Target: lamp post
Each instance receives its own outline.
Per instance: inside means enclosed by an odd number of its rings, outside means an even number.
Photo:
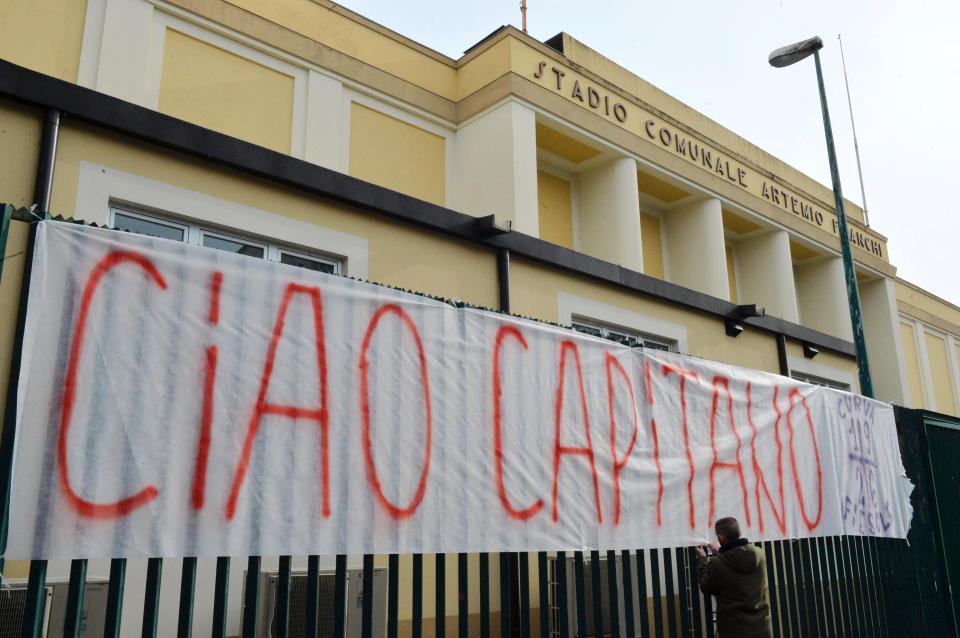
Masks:
[[[849,307],[858,367],[860,385],[862,394],[869,397],[873,397],[873,391],[866,346],[858,288],[850,246],[838,168],[819,55],[819,50],[824,46],[822,41],[818,36],[774,50],[769,57],[769,63],[776,68],[786,67],[813,55],[815,62],[820,99],[836,208],[838,231],[844,268]]]

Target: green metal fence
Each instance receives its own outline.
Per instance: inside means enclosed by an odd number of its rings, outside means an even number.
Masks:
[[[956,420],[926,412],[898,409],[897,415],[905,466],[917,487],[912,497],[915,514],[909,542],[851,536],[760,543],[766,556],[774,634],[777,638],[819,636],[957,636],[951,578],[960,566],[960,552],[944,540],[960,521],[960,502],[952,485],[960,472],[960,426]],[[624,548],[605,552],[480,554],[477,578],[471,581],[467,554],[455,555],[457,606],[453,612],[457,636],[471,635],[470,592],[476,587],[479,594],[478,636],[605,637],[675,636],[714,637],[714,601],[698,592],[694,548],[646,549]],[[378,625],[392,638],[403,632],[414,637],[447,635],[446,611],[447,567],[455,557],[413,555],[410,574],[401,574],[399,555],[387,556],[387,590],[383,624],[374,615],[373,587],[364,587],[360,604],[362,638],[372,638]],[[291,622],[292,556],[280,556],[271,636],[346,636],[348,556],[335,557],[333,610],[322,610],[320,556],[308,556],[305,613],[296,617],[296,635]],[[147,564],[140,627],[141,636],[156,636],[160,627],[180,637],[191,637],[196,608],[198,560],[183,558],[181,572],[166,577],[180,580],[177,614],[161,609],[160,592],[165,560],[153,557]],[[229,591],[230,569],[245,569],[241,636],[260,636],[261,557],[252,556],[242,566],[225,556],[216,559],[211,636],[226,637],[228,600],[239,593]],[[20,312],[0,444],[0,551],[7,537],[20,339],[27,318]],[[47,563],[32,560],[22,617],[7,621],[20,624],[22,637],[41,636]],[[76,559],[72,562],[63,626],[50,628],[47,635],[80,636],[88,562]],[[111,562],[103,636],[119,636],[123,621],[127,561],[117,558]],[[0,232],[0,253],[3,257],[10,221],[34,222],[32,215],[4,206]],[[409,627],[400,622],[399,594],[406,589],[412,590]],[[362,557],[362,581],[374,582],[374,555]],[[433,591],[424,592],[424,561],[432,561],[435,574]],[[425,595],[434,596],[434,616],[424,618]],[[491,560],[499,565],[499,583],[491,583]],[[491,596],[499,597],[499,612],[491,612]],[[26,294],[30,273],[26,268],[22,295]]]

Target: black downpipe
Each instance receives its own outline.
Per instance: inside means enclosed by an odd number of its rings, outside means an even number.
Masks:
[[[34,195],[34,201],[40,214],[48,213],[50,204],[60,123],[60,111],[51,108],[46,111],[41,142],[36,175]]]
[[[777,351],[780,373],[781,375],[789,377],[791,375],[787,358],[786,343],[786,338],[784,334],[778,333],[776,336]]]
[[[497,252],[497,276],[499,296],[499,310],[504,313],[510,313],[510,250],[501,248]]]

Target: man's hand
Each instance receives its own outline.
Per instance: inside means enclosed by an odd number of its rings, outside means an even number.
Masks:
[[[703,546],[697,546],[695,549],[696,555],[698,558],[702,558],[706,557],[706,555],[705,550]]]
[[[720,546],[716,543],[712,542],[708,544],[708,545],[712,553],[717,554],[721,553],[720,552]]]

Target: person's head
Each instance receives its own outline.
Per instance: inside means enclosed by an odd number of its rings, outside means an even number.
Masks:
[[[723,544],[738,540],[741,535],[740,527],[738,521],[732,517],[727,517],[716,520],[715,524],[715,532],[720,543]]]

